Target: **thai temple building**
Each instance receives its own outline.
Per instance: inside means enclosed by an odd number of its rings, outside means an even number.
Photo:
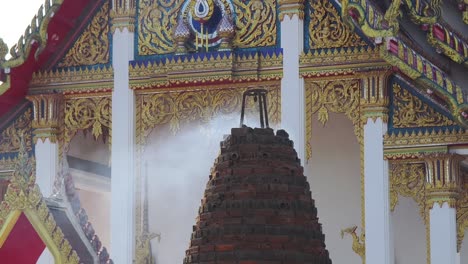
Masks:
[[[0,40],[0,264],[96,263],[101,264],[222,264],[303,264],[467,264],[468,256],[468,0],[46,0],[23,33],[18,32],[18,43],[10,47]],[[254,100],[242,100],[255,91],[262,91]]]

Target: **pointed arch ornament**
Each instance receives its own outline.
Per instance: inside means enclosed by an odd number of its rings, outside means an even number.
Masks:
[[[11,182],[9,185],[3,201],[0,205],[0,248],[9,236],[21,216],[25,216],[53,256],[55,263],[60,264],[78,264],[80,261],[76,252],[72,248],[70,242],[66,239],[62,230],[56,223],[52,214],[49,210],[36,182],[35,184],[34,158],[30,157],[26,151],[24,140],[21,138],[21,145]]]

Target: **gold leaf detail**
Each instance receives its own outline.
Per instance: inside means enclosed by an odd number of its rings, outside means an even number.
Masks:
[[[267,46],[272,46],[276,44],[277,34],[277,27],[276,0],[264,0],[266,1],[254,0],[248,1],[234,0],[234,7],[237,17],[235,22],[237,29],[234,40],[234,45],[241,48]]]
[[[420,214],[423,219],[426,219],[426,214],[425,212],[426,208],[425,203],[426,199],[425,188],[425,178],[426,172],[424,163],[391,162],[389,166],[390,190],[390,201],[391,210],[393,211],[398,203],[398,196],[401,195],[401,196],[413,198],[419,206],[420,210]]]
[[[109,1],[105,1],[102,7],[95,16],[79,38],[63,59],[58,65],[60,67],[67,67],[88,65],[103,64],[109,62],[109,20]]]
[[[457,125],[454,121],[436,111],[431,107],[412,94],[407,90],[402,88],[399,84],[394,84],[393,87],[394,99],[394,103],[393,126],[396,128],[419,127],[448,126]]]
[[[181,6],[186,1],[174,0],[165,1],[149,0],[140,0],[138,7],[139,20],[138,27],[138,54],[141,55],[164,54],[175,52],[175,47],[173,37],[173,32],[171,29],[175,27],[177,23],[177,16]]]
[[[23,135],[26,146],[27,151],[32,151],[31,137],[32,133],[31,132],[32,112],[31,108],[29,108],[8,127],[1,132],[0,137],[0,153],[4,153],[15,152],[19,151],[20,147],[21,135]]]
[[[353,31],[352,31],[348,25],[343,22],[339,13],[330,1],[322,0],[310,0],[310,9],[311,19],[309,27],[309,34],[310,48],[313,49],[346,47],[363,46],[367,44]]]
[[[68,100],[66,101],[65,112],[65,144],[69,143],[77,131],[91,129],[93,135],[96,139],[101,135],[110,137],[111,123],[111,101],[110,97],[91,97],[87,98],[79,98]]]

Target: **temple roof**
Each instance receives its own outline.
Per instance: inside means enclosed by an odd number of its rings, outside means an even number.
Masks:
[[[62,56],[64,51],[71,45],[74,40],[76,35],[93,14],[93,10],[102,5],[103,0],[98,1],[84,0],[80,1],[68,0],[46,0],[44,5],[39,8],[38,13],[33,19],[31,25],[27,27],[25,34],[20,37],[18,43],[10,49],[11,58],[5,61],[5,56],[8,51],[7,45],[0,40],[0,82],[0,117],[19,103],[25,96],[27,92],[32,73],[40,69],[48,69]]]

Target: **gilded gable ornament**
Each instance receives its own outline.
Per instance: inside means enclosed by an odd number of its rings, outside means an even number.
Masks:
[[[310,12],[309,39],[311,49],[332,48],[346,47],[363,46],[367,44],[345,23],[344,23],[339,13],[330,1],[324,0],[310,0]]]
[[[27,152],[32,150],[31,140],[32,134],[32,129],[31,125],[32,121],[32,112],[31,108],[29,108],[20,116],[9,126],[0,132],[0,153],[8,153],[15,152],[19,151],[20,147],[21,135],[23,135],[26,146]]]
[[[107,0],[81,35],[59,64],[58,67],[68,67],[88,65],[104,64],[109,62],[110,45],[109,42],[109,2]]]
[[[417,97],[411,94],[408,90],[404,89],[398,84],[393,84],[394,101],[393,127],[397,128],[418,127],[450,126],[457,125],[454,121],[438,112],[427,104],[425,103]]]
[[[257,0],[249,0],[245,1],[237,0],[195,0],[179,1],[141,0],[138,9],[138,51],[139,55],[147,55],[177,53],[217,50],[229,50],[233,47],[245,48],[254,47],[272,46],[277,44],[277,22],[276,1],[272,0],[261,1]]]

